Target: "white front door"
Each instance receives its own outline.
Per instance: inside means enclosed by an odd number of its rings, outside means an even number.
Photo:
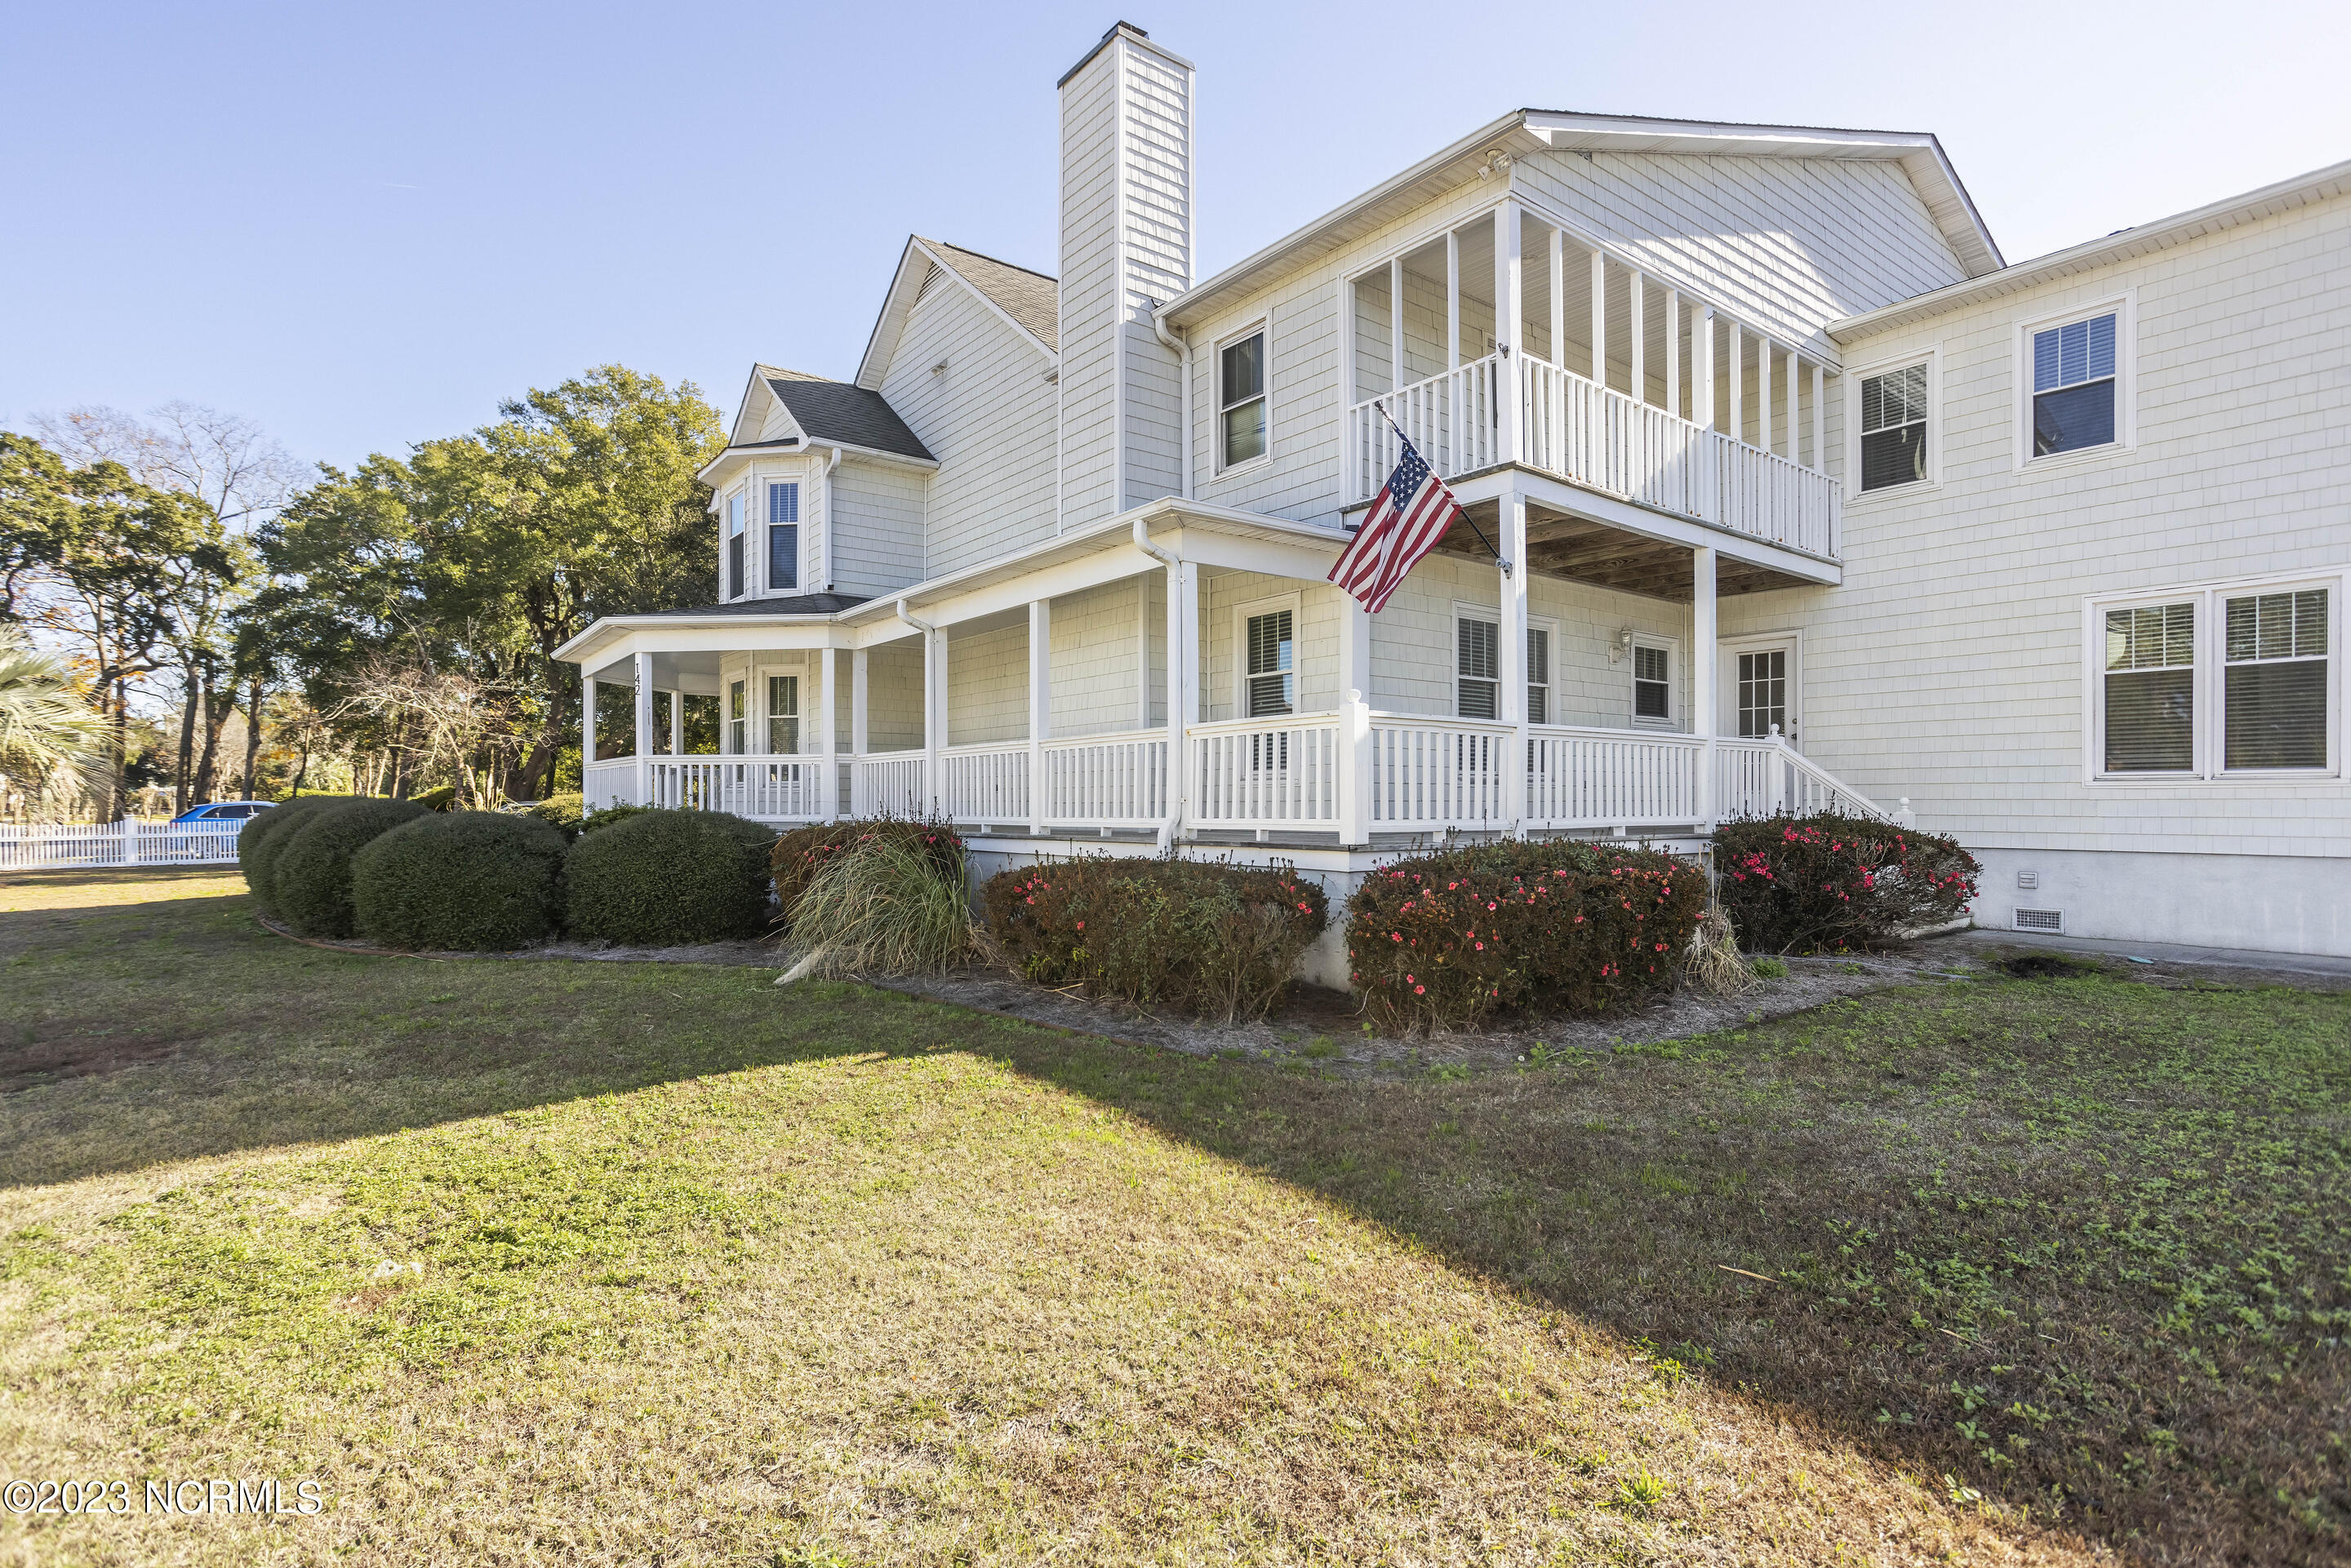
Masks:
[[[1792,634],[1723,640],[1720,645],[1722,663],[1719,677],[1721,695],[1720,733],[1728,737],[1761,738],[1776,729],[1792,745],[1801,746],[1800,643]]]

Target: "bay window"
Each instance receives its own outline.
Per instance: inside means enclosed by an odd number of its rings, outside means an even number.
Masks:
[[[771,483],[768,487],[768,567],[767,586],[769,591],[799,588],[799,485],[793,483]]]

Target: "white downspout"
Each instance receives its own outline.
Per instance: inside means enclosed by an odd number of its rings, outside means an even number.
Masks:
[[[942,739],[944,693],[937,690],[938,628],[909,614],[906,599],[902,595],[895,602],[896,619],[924,635],[924,706],[925,773],[923,792],[932,810],[939,810],[939,751]]]
[[[1156,847],[1164,853],[1172,847],[1185,810],[1186,749],[1186,741],[1183,699],[1186,685],[1182,672],[1190,654],[1188,629],[1182,626],[1182,559],[1152,542],[1145,517],[1138,514],[1133,523],[1133,539],[1139,550],[1167,567],[1168,587],[1167,706],[1168,747],[1167,810],[1157,835]]]
[[[1170,335],[1162,319],[1155,311],[1152,323],[1160,341],[1180,356],[1181,455],[1181,497],[1186,499],[1193,499],[1193,378],[1192,350],[1187,337],[1179,340]]]

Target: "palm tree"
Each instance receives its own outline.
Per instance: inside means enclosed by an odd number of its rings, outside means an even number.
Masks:
[[[104,720],[84,700],[66,660],[34,644],[20,628],[0,624],[0,800],[12,794],[59,800],[104,791],[108,777],[108,745]]]

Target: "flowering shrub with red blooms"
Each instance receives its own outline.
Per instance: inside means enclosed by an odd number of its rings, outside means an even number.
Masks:
[[[893,837],[920,847],[946,878],[960,880],[964,873],[964,845],[958,835],[944,821],[884,817],[814,824],[787,832],[775,841],[770,862],[779,907],[778,925],[789,928],[802,894],[819,869],[859,841],[880,837]]]
[[[1668,992],[1706,902],[1706,878],[1699,867],[1661,852],[1556,840],[1499,842],[1406,858],[1370,873],[1348,903],[1350,968],[1373,1021],[1399,1033],[1466,1027],[1497,1012],[1603,1011]]]
[[[1901,940],[1906,933],[1945,923],[1965,913],[1976,894],[1981,867],[1952,839],[1870,820],[1824,813],[1812,816],[1745,820],[1720,824],[1714,838],[1719,894],[1742,946],[1751,952],[1838,950],[1878,946]]]
[[[1280,998],[1300,957],[1326,927],[1328,902],[1322,887],[1282,862],[1260,868],[1173,858],[1144,859],[1094,856],[1006,871],[986,883],[981,896],[989,934],[1025,977],[1050,986],[1087,981],[1096,991],[1139,1007],[1170,1006],[1232,1020],[1263,1016]]]

